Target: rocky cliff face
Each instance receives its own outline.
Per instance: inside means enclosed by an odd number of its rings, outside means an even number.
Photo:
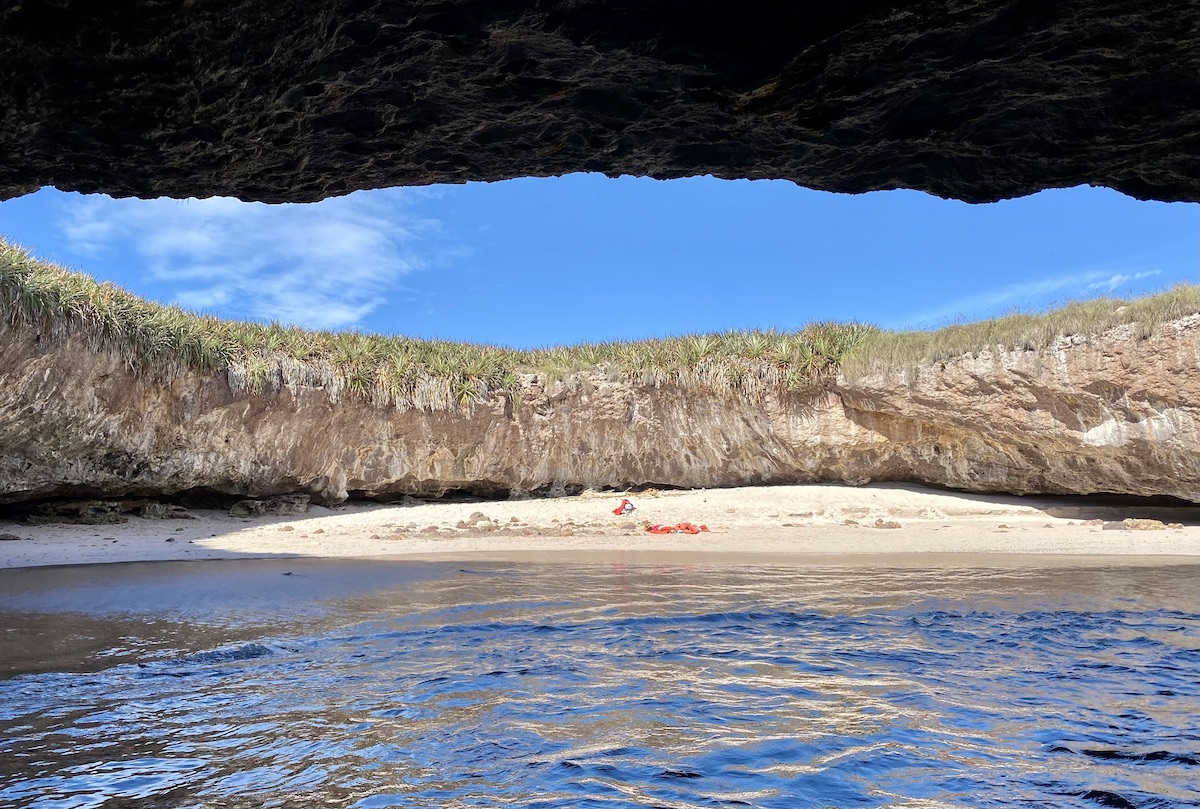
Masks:
[[[906,187],[979,202],[1081,183],[1102,184],[1143,198],[1200,200],[1200,4],[1183,0],[1138,4],[1119,0],[844,0],[822,3],[685,2],[676,0],[133,0],[117,3],[25,0],[0,6],[0,199],[48,186],[126,196],[231,196],[268,201],[309,201],[364,188],[596,171],[668,178],[689,175],[790,179],[808,187],[847,192]]]
[[[299,387],[258,394],[233,392],[225,375],[181,371],[135,372],[121,353],[93,347],[79,335],[51,335],[23,326],[0,326],[0,503],[76,495],[169,495],[194,490],[256,496],[303,491],[328,504],[352,497],[435,496],[458,490],[493,496],[647,484],[688,488],[819,481],[913,481],[979,492],[1167,495],[1200,503],[1200,314],[1167,325],[1146,340],[1125,326],[1092,338],[1062,338],[1047,350],[988,354],[850,381],[842,379],[810,393],[774,392],[754,400],[732,394],[640,386],[596,374],[546,388],[530,377],[520,407],[501,399],[468,412],[383,409],[361,401],[333,402],[324,389]]]

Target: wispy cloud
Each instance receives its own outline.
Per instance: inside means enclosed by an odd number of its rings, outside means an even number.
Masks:
[[[1114,292],[1119,288],[1134,282],[1161,275],[1161,270],[1156,269],[1125,274],[1121,273],[1115,273],[1104,279],[1090,283],[1085,288],[1090,291]]]
[[[95,258],[121,246],[140,258],[147,276],[172,288],[174,302],[189,308],[215,311],[225,316],[279,321],[317,328],[351,328],[386,303],[386,294],[396,289],[404,275],[451,261],[463,248],[447,244],[440,221],[419,215],[414,204],[424,197],[402,188],[385,191],[362,192],[309,205],[247,203],[228,198],[193,199],[117,200],[102,196],[74,197],[62,207],[61,231],[77,252]]]
[[[965,296],[944,305],[900,319],[894,326],[899,328],[938,327],[954,322],[1002,315],[1015,308],[1034,309],[1044,307],[1066,297],[1114,292],[1133,283],[1161,275],[1161,269],[1152,269],[1124,273],[1107,270],[1094,270],[1074,273],[1022,282]]]

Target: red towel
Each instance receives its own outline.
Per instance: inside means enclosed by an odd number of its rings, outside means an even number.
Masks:
[[[653,525],[647,525],[645,528],[646,532],[654,534],[660,534],[683,533],[694,535],[704,532],[710,532],[706,525],[701,525],[697,526],[689,522],[682,522],[673,526],[657,524]]]

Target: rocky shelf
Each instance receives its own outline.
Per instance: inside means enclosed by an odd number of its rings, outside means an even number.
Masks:
[[[357,398],[334,399],[320,386],[292,385],[256,392],[231,387],[227,373],[183,369],[150,373],[133,369],[126,353],[93,344],[78,331],[51,333],[17,322],[0,323],[0,504],[56,498],[159,497],[199,491],[254,499],[296,492],[328,505],[352,498],[438,497],[454,492],[496,497],[647,485],[699,488],[778,483],[906,481],[976,492],[1166,496],[1200,504],[1200,314],[1164,323],[1148,336],[1126,324],[1100,334],[1059,338],[1044,349],[988,351],[849,380],[842,376],[805,391],[770,387],[754,398],[715,388],[645,385],[588,372],[550,385],[528,376],[519,407],[503,396],[454,410],[383,406]]]

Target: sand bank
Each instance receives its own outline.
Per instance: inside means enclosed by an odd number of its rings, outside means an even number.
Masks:
[[[612,514],[622,495],[586,493],[578,497],[474,503],[426,503],[410,505],[349,505],[334,509],[313,507],[307,515],[245,519],[214,511],[194,511],[195,519],[162,521],[132,518],[125,524],[96,526],[0,524],[0,534],[20,537],[0,542],[0,568],[139,561],[287,557],[552,558],[564,554],[639,554],[674,553],[842,557],[919,555],[923,562],[945,554],[1038,555],[1039,560],[1062,556],[1155,557],[1164,562],[1200,563],[1200,509],[1100,506],[1059,499],[970,495],[891,484],[860,487],[816,485],[652,492],[629,495],[638,509],[626,517]],[[709,534],[647,535],[642,523],[673,524],[685,521],[708,526]],[[1157,530],[1118,530],[1111,524],[1128,518],[1183,524]]]

